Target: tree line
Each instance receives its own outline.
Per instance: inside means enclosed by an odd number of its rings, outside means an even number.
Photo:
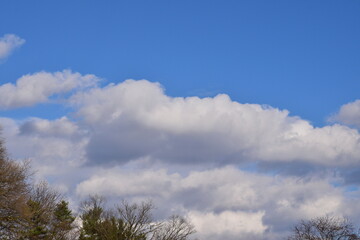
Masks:
[[[188,240],[195,232],[195,228],[186,218],[176,215],[162,221],[157,221],[152,218],[153,205],[151,202],[131,203],[124,201],[112,208],[108,208],[103,197],[98,196],[91,196],[81,203],[79,212],[76,217],[69,207],[69,203],[57,192],[44,182],[36,184],[32,181],[29,162],[16,162],[9,158],[2,139],[0,139],[0,240]],[[307,221],[303,220],[293,227],[291,234],[285,239],[289,240],[360,240],[360,235],[351,222],[345,218],[326,216],[312,219]]]

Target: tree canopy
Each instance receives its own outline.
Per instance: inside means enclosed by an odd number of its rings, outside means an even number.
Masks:
[[[79,240],[98,240],[102,239],[113,240],[187,240],[195,231],[193,226],[189,221],[182,217],[178,216],[172,216],[168,219],[164,221],[155,221],[152,217],[152,211],[154,207],[151,202],[131,203],[122,200],[121,204],[112,209],[105,208],[103,199],[101,197],[93,196],[82,203],[82,212],[80,216],[83,224],[80,235]]]

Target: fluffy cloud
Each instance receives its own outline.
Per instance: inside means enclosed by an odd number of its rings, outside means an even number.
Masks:
[[[257,212],[253,213],[232,211],[225,211],[218,214],[212,213],[195,212],[190,212],[189,216],[198,232],[201,239],[217,240],[218,239],[253,239],[259,239],[259,237],[263,238],[264,232],[266,229],[262,222],[263,212]]]
[[[10,55],[15,49],[19,47],[25,43],[25,40],[13,34],[6,34],[1,38],[0,39],[0,59],[4,59]]]
[[[6,140],[6,145],[11,157],[17,159],[30,159],[38,178],[53,176],[51,177],[61,176],[63,182],[67,180],[63,175],[74,174],[75,177],[80,174],[72,172],[85,161],[85,147],[88,141],[85,134],[75,123],[71,122],[65,117],[51,121],[42,119],[33,118],[20,123],[8,118],[0,118],[0,125],[2,128],[2,135]]]
[[[84,88],[94,86],[99,79],[95,76],[90,74],[82,75],[79,73],[74,73],[68,70],[63,70],[65,71],[52,73],[42,72],[23,76],[17,80],[15,84],[8,83],[0,86],[0,108],[5,109],[15,108],[20,107],[31,106],[38,103],[42,103],[48,101],[49,97],[55,94],[64,94],[74,89]]]
[[[285,236],[291,227],[300,218],[306,219],[327,214],[344,214],[350,217],[356,217],[354,209],[359,209],[360,204],[353,200],[344,199],[344,190],[333,186],[325,179],[314,178],[302,179],[291,177],[271,176],[254,173],[250,173],[231,167],[201,171],[193,171],[185,175],[181,175],[177,173],[168,173],[165,169],[155,170],[138,170],[131,172],[120,168],[116,168],[100,171],[88,179],[78,184],[76,192],[80,196],[99,193],[105,196],[132,199],[153,199],[158,207],[169,210],[163,215],[167,215],[172,211],[176,213],[180,212],[187,215],[195,225],[202,239],[278,239],[279,235]]]
[[[331,121],[336,121],[341,122],[348,125],[355,126],[359,128],[360,128],[360,100],[356,100],[356,101],[348,103],[342,106],[337,114],[330,118]]]
[[[227,95],[222,94],[212,98],[189,97],[185,98],[166,96],[161,86],[157,83],[152,83],[144,80],[140,81],[129,80],[116,85],[113,84],[103,88],[94,88],[89,91],[76,94],[71,100],[72,104],[77,107],[77,115],[83,119],[83,124],[93,129],[87,149],[87,155],[91,163],[95,164],[110,163],[125,163],[130,161],[147,157],[167,162],[185,164],[213,164],[217,165],[236,164],[258,161],[266,163],[296,163],[300,162],[320,166],[351,166],[358,165],[360,160],[360,136],[357,130],[338,124],[319,128],[313,127],[309,122],[297,117],[289,116],[289,111],[253,104],[243,104],[232,101]]]
[[[52,120],[33,117],[18,121],[8,118],[0,118],[10,155],[16,158],[31,158],[38,176],[51,179],[51,183],[76,201],[91,194],[99,194],[115,199],[124,198],[135,201],[152,199],[159,208],[154,214],[158,218],[178,213],[187,216],[195,225],[200,239],[266,239],[273,240],[283,238],[297,221],[327,214],[344,215],[360,221],[360,205],[357,200],[360,193],[357,189],[348,191],[344,182],[355,184],[359,183],[358,170],[360,159],[360,136],[357,130],[338,124],[317,128],[299,117],[290,116],[288,111],[255,104],[243,104],[233,101],[225,93],[212,98],[185,97],[168,97],[160,84],[143,80],[137,81],[131,80],[102,87],[96,85],[98,78],[92,75],[82,75],[65,70],[57,73],[42,72],[20,78],[16,84],[7,84],[0,86],[0,102],[3,108],[26,106],[49,101],[55,96],[63,94],[62,103],[70,104],[73,112],[66,116]],[[347,111],[355,112],[355,102],[350,104]],[[240,169],[250,166],[250,171]]]
[[[80,196],[98,193],[108,196],[118,196],[131,198],[145,196],[151,196],[159,201],[180,204],[188,210],[206,212],[221,212],[229,210],[246,211],[264,211],[274,214],[285,214],[290,219],[296,219],[299,215],[306,218],[317,216],[327,213],[334,213],[342,207],[342,192],[329,184],[328,180],[321,180],[317,178],[302,179],[293,177],[270,176],[254,173],[249,173],[229,166],[224,168],[200,171],[192,171],[184,176],[177,173],[168,173],[165,169],[155,170],[137,170],[129,172],[116,168],[109,170],[102,170],[88,179],[78,184],[76,192]]]

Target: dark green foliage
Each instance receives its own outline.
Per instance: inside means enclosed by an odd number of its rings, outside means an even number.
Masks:
[[[99,197],[90,197],[87,201],[83,202],[81,218],[83,224],[80,235],[79,240],[185,240],[189,239],[189,236],[195,232],[193,226],[185,219],[179,216],[173,216],[168,221],[160,222],[156,222],[152,219],[151,212],[154,206],[149,202],[143,202],[140,204],[131,204],[125,201],[115,209],[105,210],[103,200]]]
[[[53,220],[51,228],[51,234],[53,239],[60,240],[64,240],[68,239],[66,237],[69,232],[73,230],[74,226],[73,225],[75,218],[72,214],[72,212],[69,208],[68,206],[68,202],[67,202],[63,200],[56,205],[53,216]]]
[[[26,226],[24,226],[19,238],[21,240],[36,240],[40,239],[49,240],[66,240],[69,232],[74,229],[73,223],[75,219],[73,216],[71,211],[68,207],[68,203],[63,200],[57,203],[55,209],[49,209],[45,208],[46,204],[36,201],[30,199],[27,204],[29,213]]]
[[[102,206],[100,206],[100,203],[94,199],[86,208],[87,208],[81,216],[82,224],[81,232],[80,235],[79,239],[82,240],[92,240],[101,239],[101,235],[102,221],[104,211]]]
[[[104,239],[109,240],[131,240],[125,236],[127,236],[127,230],[124,221],[113,215],[113,213],[105,210],[103,204],[103,200],[98,197],[91,197],[88,201],[83,202],[83,213],[81,214],[82,226],[80,233],[79,240],[100,240]],[[135,237],[134,240],[141,240],[146,238]]]
[[[27,239],[31,240],[40,239],[49,239],[49,233],[47,223],[48,220],[44,213],[44,208],[43,210],[41,204],[42,203],[31,200],[29,200],[27,204],[28,206],[29,213],[29,217],[28,221],[27,228],[21,235],[20,239]]]

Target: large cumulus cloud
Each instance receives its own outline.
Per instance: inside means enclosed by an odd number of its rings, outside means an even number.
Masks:
[[[102,87],[97,87],[98,77],[91,75],[83,75],[66,70],[55,73],[42,72],[22,77],[14,84],[1,85],[0,89],[7,97],[0,95],[2,109],[27,106],[51,101],[56,96],[63,93],[60,104],[69,104],[71,111],[67,115],[57,119],[42,119],[35,116],[23,119],[0,118],[0,123],[11,156],[17,158],[31,158],[38,176],[47,178],[53,186],[57,186],[75,202],[91,194],[101,194],[113,199],[126,198],[135,201],[152,199],[159,208],[154,213],[158,219],[173,213],[178,213],[188,216],[196,226],[199,239],[281,239],[298,220],[329,214],[343,215],[360,221],[360,205],[357,200],[360,194],[357,188],[360,159],[360,135],[356,129],[340,124],[336,124],[318,128],[298,116],[291,116],[288,111],[256,104],[244,104],[233,101],[224,93],[211,98],[187,97],[168,97],[159,83],[131,80]],[[347,184],[352,184],[356,187],[349,190]]]
[[[164,94],[163,88],[159,84],[146,81],[138,81],[128,80],[123,83],[95,89],[77,94],[72,98],[72,102],[77,108],[77,113],[83,120],[85,124],[93,129],[87,151],[89,162],[99,164],[111,162],[124,163],[144,157],[150,157],[158,160],[184,164],[193,163],[198,164],[209,163],[222,165],[252,161],[289,163],[294,162],[301,162],[324,166],[349,166],[358,165],[360,160],[360,136],[357,130],[338,124],[317,128],[313,126],[307,121],[298,117],[290,116],[288,111],[255,104],[243,104],[233,101],[226,94],[221,94],[213,98],[183,97],[170,97]]]

